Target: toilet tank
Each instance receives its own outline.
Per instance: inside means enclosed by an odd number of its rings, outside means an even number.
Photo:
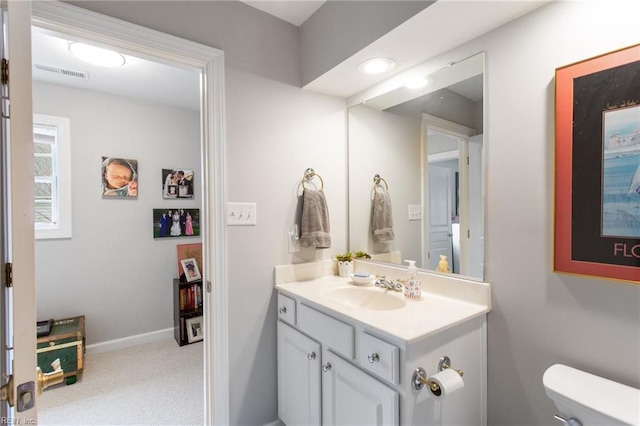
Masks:
[[[543,383],[546,394],[556,405],[558,412],[563,418],[568,419],[572,417],[580,420],[583,426],[602,425],[610,426],[617,425],[625,425],[636,426],[640,425],[640,390],[635,388],[606,379],[565,365],[555,364],[548,368],[543,375]]]

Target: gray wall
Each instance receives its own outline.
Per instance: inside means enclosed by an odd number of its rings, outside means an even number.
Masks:
[[[182,1],[121,1],[82,0],[64,2],[196,42],[224,50],[225,62],[227,66],[250,72],[278,81],[300,86],[299,58],[298,51],[298,27],[235,0],[215,1],[186,0]]]
[[[305,92],[298,88],[263,79],[247,73],[228,69],[226,77],[227,101],[227,194],[229,201],[257,202],[257,227],[228,227],[228,250],[230,345],[229,350],[231,386],[231,423],[242,425],[264,424],[277,419],[276,364],[276,300],[273,289],[273,273],[275,265],[326,259],[346,249],[346,159],[345,100]],[[306,167],[313,167],[323,178],[331,222],[332,248],[324,250],[304,249],[294,255],[287,252],[287,232],[295,220],[301,180]]]
[[[36,269],[39,319],[86,315],[87,345],[173,327],[173,307],[172,279],[178,276],[176,245],[200,242],[200,237],[180,237],[153,240],[152,209],[201,208],[200,135],[199,112],[95,92],[35,82],[33,92],[35,113],[61,116],[70,118],[72,177],[72,195],[73,235],[71,239],[38,240],[36,244]],[[138,160],[139,192],[137,199],[124,199],[117,197],[101,198],[101,162],[104,155]],[[163,200],[161,169],[177,167],[195,171],[195,196],[193,200]]]
[[[373,254],[401,251],[403,264],[405,259],[416,260],[416,265],[422,266],[421,242],[422,221],[408,221],[408,205],[420,205],[422,199],[421,170],[421,119],[404,116],[379,110],[360,104],[349,109],[349,142],[350,164],[359,166],[349,170],[349,191],[350,203],[349,242],[351,250],[363,250]],[[394,240],[388,243],[374,243],[371,234],[371,202],[374,174],[379,174],[387,182],[392,203]]]
[[[300,47],[300,66],[302,86],[306,85],[393,29],[435,2],[422,0],[366,1],[327,1],[308,19],[300,27],[299,33]]]
[[[638,43],[637,17],[640,11],[637,2],[555,2],[457,49],[453,58],[483,50],[487,51],[487,70],[488,128],[485,133],[488,179],[487,185],[486,278],[492,285],[493,309],[488,318],[489,425],[552,425],[553,403],[545,396],[541,380],[545,369],[555,363],[563,363],[640,388],[640,285],[553,273],[554,139],[554,74],[555,68]]]
[[[626,2],[626,9],[609,2],[555,2],[446,54],[455,60],[480,51],[487,51],[488,127],[485,131],[488,161],[486,278],[493,286],[493,310],[489,315],[489,425],[551,425],[554,408],[543,392],[541,380],[545,368],[560,361],[635,386],[640,387],[640,286],[552,273],[554,137],[553,132],[554,68],[638,42],[636,2]],[[226,50],[227,140],[228,200],[258,203],[258,227],[229,229],[228,257],[230,298],[231,420],[233,424],[264,424],[276,419],[275,305],[272,288],[272,265],[325,258],[345,249],[346,232],[345,119],[343,100],[306,93],[281,81],[293,84],[292,71],[297,69],[297,54],[286,46],[295,46],[295,28],[283,22],[266,18],[245,38],[225,33],[224,18],[210,2],[172,4],[112,2],[87,7]],[[293,220],[298,182],[305,167],[314,167],[324,177],[331,211],[333,246],[330,250],[287,254],[285,234]],[[279,64],[256,60],[279,48],[288,57]],[[180,10],[179,20],[171,13]],[[203,8],[212,12],[204,18]]]

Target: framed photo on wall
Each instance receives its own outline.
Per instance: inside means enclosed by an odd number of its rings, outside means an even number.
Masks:
[[[114,157],[103,157],[101,165],[102,187],[102,196],[106,198],[117,197],[138,197],[138,162],[137,160]]]
[[[556,129],[554,271],[640,283],[640,44],[556,69],[555,77],[556,93]]]
[[[153,238],[187,237],[200,236],[200,209],[169,208],[171,209],[153,209]]]
[[[174,199],[178,198],[182,199],[189,198],[193,198],[194,190],[194,171],[180,168],[173,169],[162,169],[162,189],[163,199]]]

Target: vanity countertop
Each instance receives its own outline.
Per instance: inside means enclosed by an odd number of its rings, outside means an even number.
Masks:
[[[275,289],[297,299],[305,304],[318,307],[340,314],[390,336],[411,343],[491,311],[489,304],[480,302],[476,299],[466,300],[464,291],[454,297],[430,292],[423,280],[422,298],[418,300],[406,299],[401,292],[396,292],[379,288],[373,285],[363,286],[354,285],[350,279],[332,275],[315,278],[276,284]],[[342,301],[336,301],[334,290],[357,288],[366,291],[385,293],[390,297],[399,299],[397,301],[391,300],[394,305],[403,306],[395,309],[372,309],[350,306]],[[477,285],[486,286],[486,291],[489,292],[488,284],[478,282]]]

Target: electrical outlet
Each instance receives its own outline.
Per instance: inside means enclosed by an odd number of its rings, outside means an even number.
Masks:
[[[229,202],[227,205],[227,213],[226,222],[228,226],[255,226],[257,222],[257,208],[256,203],[235,203]]]
[[[298,239],[295,235],[294,237],[289,231],[288,235],[289,235],[288,241],[289,239],[289,250],[288,248],[289,253],[299,252],[300,250],[299,237]]]
[[[408,208],[409,215],[408,220],[411,221],[415,221],[422,220],[422,206],[420,205],[409,205]]]
[[[287,234],[288,240],[288,249],[289,253],[300,252],[300,245],[298,227],[295,223],[290,229]]]

